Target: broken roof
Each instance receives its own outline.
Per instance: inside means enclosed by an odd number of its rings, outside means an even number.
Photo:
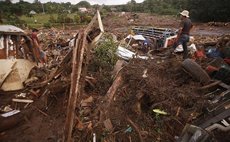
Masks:
[[[15,26],[11,25],[0,25],[0,33],[13,33],[11,34],[16,33],[24,33],[24,30],[21,29]]]

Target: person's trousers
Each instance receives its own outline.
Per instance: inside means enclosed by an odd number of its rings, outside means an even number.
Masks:
[[[178,42],[176,42],[178,43],[174,45],[174,49],[175,48],[179,45],[181,44],[183,48],[183,59],[189,58],[188,57],[188,53],[187,42],[189,42],[189,35],[185,34],[182,34],[179,38]]]

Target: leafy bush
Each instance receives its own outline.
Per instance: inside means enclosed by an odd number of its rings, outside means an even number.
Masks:
[[[49,22],[46,23],[45,24],[44,22],[43,27],[47,28],[51,28],[52,26],[53,25]]]
[[[50,23],[56,23],[56,20],[54,16],[52,15],[50,15],[49,20]]]
[[[113,67],[118,59],[117,54],[116,56],[117,45],[113,40],[111,36],[109,35],[107,35],[105,40],[103,42],[99,42],[96,48],[95,47],[95,52],[96,60],[101,68],[113,68]]]
[[[64,22],[65,23],[73,23],[73,19],[69,17],[65,17]]]
[[[229,12],[230,6],[230,1],[228,0],[221,0],[223,1],[215,0],[208,1],[206,0],[195,0],[197,1],[192,0],[188,0],[188,7],[187,7],[190,11],[191,14],[190,14],[192,18],[198,21],[206,22],[211,21],[216,21],[229,22],[230,20],[230,10]]]
[[[67,17],[67,14],[58,14],[57,21],[57,23],[65,23],[65,17]]]
[[[81,22],[80,16],[78,15],[74,15],[74,22],[79,23]]]
[[[73,21],[73,19],[69,17],[68,17],[66,13],[62,14],[59,14],[57,18],[57,23],[72,23]]]
[[[92,18],[91,16],[84,14],[83,13],[80,17],[81,21],[81,23],[85,23],[86,24],[90,22]]]
[[[15,15],[8,14],[10,15],[4,17],[6,18],[6,23],[12,25],[18,26],[21,27],[25,25],[26,24],[25,21],[21,20]]]
[[[112,77],[110,76],[112,75],[111,73],[116,62],[117,62],[118,58],[116,54],[117,46],[117,44],[113,41],[112,36],[108,35],[103,35],[102,39],[97,45],[94,49],[94,60],[91,60],[89,67],[88,65],[88,70],[92,72],[95,72],[95,76],[97,76],[98,80],[97,85],[96,83],[95,91],[98,91],[100,95],[101,94],[105,94],[108,89],[111,85],[113,81]]]

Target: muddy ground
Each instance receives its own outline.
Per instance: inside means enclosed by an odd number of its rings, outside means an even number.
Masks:
[[[96,111],[104,97],[112,82],[110,82],[102,88],[86,87],[83,97],[85,99],[92,95],[93,100],[87,113],[79,109],[81,105],[77,105],[76,113],[83,123],[80,125],[79,123],[74,126],[73,137],[75,141],[92,141],[94,132],[97,137],[97,141],[117,141],[121,142],[132,141],[141,141],[137,130],[135,126],[137,127],[144,141],[148,142],[155,141],[175,141],[175,137],[179,136],[186,123],[192,123],[193,119],[201,112],[205,104],[201,93],[196,90],[202,85],[191,78],[181,69],[181,64],[182,60],[180,55],[168,58],[143,61],[144,60],[131,60],[121,71],[123,82],[119,88],[109,108],[107,108],[108,114],[106,118],[111,120],[112,126],[112,130],[106,130],[103,124],[99,121],[99,117]],[[69,87],[67,87],[56,94],[49,95],[45,106],[40,109],[36,109],[44,105],[44,101],[33,96],[33,98],[37,100],[36,103],[30,105],[33,109],[23,117],[20,124],[13,128],[0,133],[0,141],[9,142],[52,142],[61,141],[64,127],[67,107],[68,93]],[[133,21],[130,14],[122,15],[115,13],[110,13],[107,15],[103,16],[103,22],[106,32],[115,34],[119,40],[128,35],[132,26],[150,26],[168,28],[177,28],[179,21],[177,17],[167,16],[160,16],[145,14],[138,14],[138,18]],[[192,33],[195,37],[197,43],[201,44],[205,42],[211,42],[217,39],[221,34],[230,34],[230,24],[223,24],[218,26],[206,23],[195,23],[195,27]],[[16,107],[11,101],[16,93],[8,94],[4,93],[0,95],[0,106],[9,105]],[[156,108],[167,112],[167,115],[156,115],[152,110]],[[88,76],[95,75],[93,77],[97,79],[97,74],[88,72]],[[147,68],[147,78],[142,77],[143,73]],[[230,135],[229,133],[225,135],[227,142]],[[70,77],[69,71],[66,75]],[[67,79],[62,82],[70,81]],[[100,84],[95,85],[100,87]],[[80,126],[83,125],[88,127]]]

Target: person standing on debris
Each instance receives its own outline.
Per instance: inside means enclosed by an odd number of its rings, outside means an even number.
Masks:
[[[180,13],[181,17],[181,21],[179,30],[177,36],[177,41],[175,45],[174,44],[174,49],[179,45],[181,44],[183,48],[183,59],[189,58],[188,57],[188,53],[187,42],[189,42],[190,29],[191,30],[193,26],[193,25],[190,19],[189,18],[189,11],[185,10],[184,10]]]
[[[41,48],[40,43],[37,36],[38,32],[38,30],[36,29],[32,29],[31,40],[32,38],[34,48],[34,52],[37,60],[37,62],[42,62],[40,63],[45,64],[47,60],[46,54],[45,53]]]

